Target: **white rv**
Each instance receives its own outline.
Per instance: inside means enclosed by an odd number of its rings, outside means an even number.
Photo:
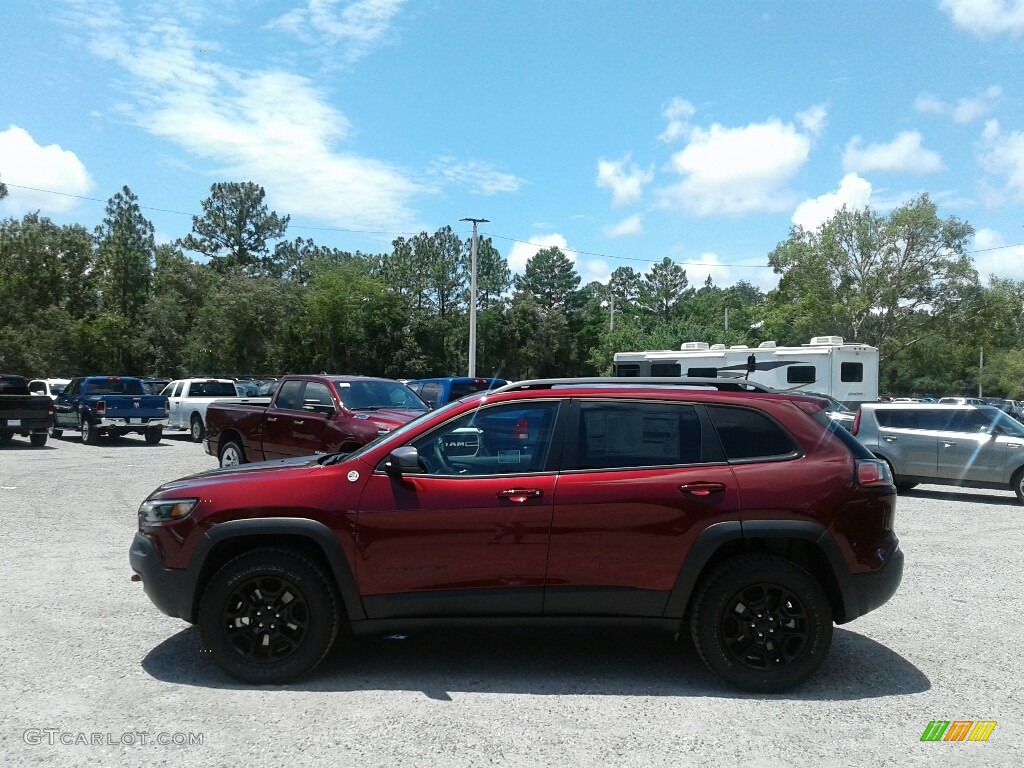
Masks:
[[[796,347],[780,347],[773,341],[762,342],[758,347],[713,345],[701,342],[686,342],[677,350],[662,350],[615,353],[613,363],[614,375],[622,377],[725,377],[744,378],[780,390],[805,391],[828,395],[855,409],[861,402],[878,400],[879,349],[863,344],[845,344],[843,338],[838,336],[813,337],[810,343]]]

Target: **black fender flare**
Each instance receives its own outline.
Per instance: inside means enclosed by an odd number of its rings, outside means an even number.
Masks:
[[[748,520],[744,521],[726,521],[710,525],[698,536],[687,556],[669,596],[664,615],[668,618],[683,618],[701,574],[716,552],[727,543],[748,539],[799,539],[814,545],[824,556],[838,587],[842,616],[860,616],[858,601],[848,569],[839,547],[823,525],[808,521],[778,520]]]
[[[330,528],[321,522],[306,518],[257,518],[229,521],[215,525],[205,532],[197,544],[188,567],[191,583],[186,591],[191,599],[188,613],[193,615],[200,597],[198,590],[209,554],[216,546],[232,539],[254,536],[294,536],[307,539],[314,543],[323,555],[350,621],[364,619],[365,615],[352,570],[339,541]]]

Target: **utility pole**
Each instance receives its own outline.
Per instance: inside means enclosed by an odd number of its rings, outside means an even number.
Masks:
[[[614,325],[615,307],[614,303],[615,297],[614,293],[610,293],[610,323],[609,332],[614,331]]]
[[[469,350],[468,377],[476,377],[476,311],[477,289],[477,259],[478,237],[477,227],[479,223],[489,223],[489,220],[479,218],[464,218],[460,221],[472,222],[473,228],[471,251],[471,280],[470,303]]]

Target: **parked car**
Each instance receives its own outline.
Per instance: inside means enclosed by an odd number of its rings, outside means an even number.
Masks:
[[[56,401],[57,397],[70,381],[70,379],[56,378],[51,379],[35,379],[30,381],[28,385],[29,392],[34,395],[45,395]]]
[[[888,463],[898,490],[906,491],[921,483],[1010,490],[1024,503],[1024,426],[998,409],[990,406],[912,403],[902,404],[865,403],[859,408],[853,433],[872,453]]]
[[[0,374],[0,445],[9,445],[15,436],[28,437],[33,447],[44,447],[47,441],[47,429],[53,417],[54,403],[50,398],[31,394],[25,378],[18,375]]]
[[[190,439],[195,442],[201,442],[205,436],[205,419],[208,406],[213,402],[247,402],[257,404],[269,404],[269,398],[241,398],[237,383],[231,379],[203,379],[184,379],[170,382],[161,394],[168,398],[168,421],[166,429],[188,431]]]
[[[435,378],[410,380],[405,383],[431,407],[438,407],[449,402],[474,393],[498,388],[507,384],[506,380],[498,378],[460,377],[446,377],[444,378]]]
[[[142,380],[144,388],[149,394],[160,395],[170,382],[170,379],[158,378],[143,378]]]
[[[452,402],[352,452],[223,468],[165,484],[143,501],[129,562],[150,598],[165,613],[199,624],[203,646],[227,674],[248,683],[285,683],[315,668],[340,635],[399,632],[437,622],[635,623],[689,634],[706,666],[731,685],[759,692],[781,692],[799,684],[819,667],[830,645],[833,623],[846,623],[885,603],[900,584],[904,559],[894,527],[896,493],[886,466],[829,417],[820,398],[742,390],[735,382],[701,388],[612,379],[527,381]],[[286,376],[279,393],[292,389]]]
[[[852,429],[856,413],[844,404],[831,396],[815,392],[806,392],[806,394],[825,399],[829,403],[825,410],[829,417],[849,431]]]
[[[981,398],[967,397],[943,397],[938,400],[938,404],[951,405],[985,405],[985,402]]]
[[[78,430],[83,443],[94,445],[102,434],[115,438],[131,433],[143,435],[148,444],[155,445],[161,441],[163,428],[167,422],[167,397],[148,394],[141,380],[133,377],[106,376],[76,377],[56,399],[50,435],[59,439],[65,430]]]
[[[205,450],[224,466],[248,462],[342,451],[351,451],[426,412],[429,408],[408,387],[392,380],[367,377],[295,375],[282,377],[268,405],[244,403],[213,403],[207,407]]]

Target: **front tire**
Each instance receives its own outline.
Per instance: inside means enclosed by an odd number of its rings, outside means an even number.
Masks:
[[[155,445],[159,444],[162,438],[162,427],[146,429],[144,434],[146,443],[149,445]]]
[[[33,447],[40,448],[45,446],[47,441],[48,435],[44,432],[34,433],[36,432],[30,434],[30,442]]]
[[[278,684],[294,681],[314,669],[329,651],[338,633],[340,613],[337,597],[323,571],[311,561],[297,553],[274,549],[258,549],[243,554],[224,565],[209,581],[200,600],[198,623],[204,645],[220,668],[232,677],[245,683]]]
[[[230,440],[225,442],[220,451],[219,461],[221,467],[235,466],[246,463],[244,450],[239,442],[235,440]]]
[[[1011,482],[1012,487],[1020,503],[1024,504],[1024,466],[1023,468],[1018,469]]]
[[[707,667],[720,678],[738,688],[759,693],[779,693],[799,685],[818,669],[828,652],[833,632],[831,607],[823,589],[811,574],[791,561],[768,555],[749,555],[727,560],[711,572],[698,589],[690,627],[694,645]]]
[[[202,419],[198,413],[192,415],[190,423],[190,440],[197,443],[202,442],[205,435],[205,428]]]

